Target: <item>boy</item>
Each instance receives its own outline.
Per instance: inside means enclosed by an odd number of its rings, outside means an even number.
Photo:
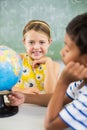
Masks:
[[[59,79],[56,86],[56,89],[52,97],[48,106],[48,108],[45,123],[46,130],[61,130],[65,128],[69,127],[75,130],[87,130],[87,13],[84,14],[80,15],[79,15],[72,20],[68,25],[66,29],[65,42],[64,48],[63,48],[61,52],[62,58],[66,66]],[[65,94],[66,92],[66,96],[65,98]],[[65,106],[63,105],[68,104]]]

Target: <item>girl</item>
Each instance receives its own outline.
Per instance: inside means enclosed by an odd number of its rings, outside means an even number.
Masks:
[[[48,57],[44,56],[47,54],[48,49],[52,42],[50,31],[50,27],[49,26],[46,22],[38,20],[32,20],[26,25],[23,31],[23,41],[26,51],[26,53],[25,54],[21,54],[21,57],[23,61],[23,70],[21,78],[18,83],[17,83],[15,87],[13,87],[13,91],[19,91],[25,93],[33,93],[31,94],[38,93],[53,93],[55,88],[52,86],[55,86],[58,76],[59,68],[59,64],[56,62],[52,61],[52,59]],[[42,60],[44,60],[45,58],[46,62],[42,64],[38,63],[35,67],[33,66],[34,62],[41,59]]]

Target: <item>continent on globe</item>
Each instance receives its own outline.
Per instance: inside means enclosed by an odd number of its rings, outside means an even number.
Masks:
[[[20,56],[17,52],[10,48],[6,46],[0,46],[0,91],[8,90],[8,91],[12,89],[12,88],[19,80],[21,76],[22,72],[22,61]]]

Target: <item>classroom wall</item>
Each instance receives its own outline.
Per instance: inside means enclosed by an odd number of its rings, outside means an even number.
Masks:
[[[52,58],[56,60],[60,59],[60,55],[59,52],[61,49],[63,45],[63,41],[65,32],[65,28],[69,21],[75,16],[81,13],[87,12],[87,0],[0,0],[0,45],[5,45],[10,47],[18,52],[23,52],[25,51],[24,47],[22,43],[22,31],[26,23],[30,20],[34,19],[38,19],[46,21],[50,26],[52,31],[51,30],[52,35],[53,43],[49,49],[48,55],[52,57]]]

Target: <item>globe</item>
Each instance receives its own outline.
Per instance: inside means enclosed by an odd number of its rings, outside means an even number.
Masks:
[[[11,90],[13,86],[17,83],[20,78],[22,71],[22,62],[20,57],[18,53],[12,49],[6,46],[0,46],[0,91],[7,90]]]
[[[18,111],[18,106],[11,106],[6,104],[4,99],[4,95],[6,95],[10,94],[11,91],[9,91],[13,89],[12,88],[19,80],[21,76],[22,72],[22,61],[18,53],[12,49],[6,46],[0,46],[0,118],[5,117],[11,116],[16,114]]]

